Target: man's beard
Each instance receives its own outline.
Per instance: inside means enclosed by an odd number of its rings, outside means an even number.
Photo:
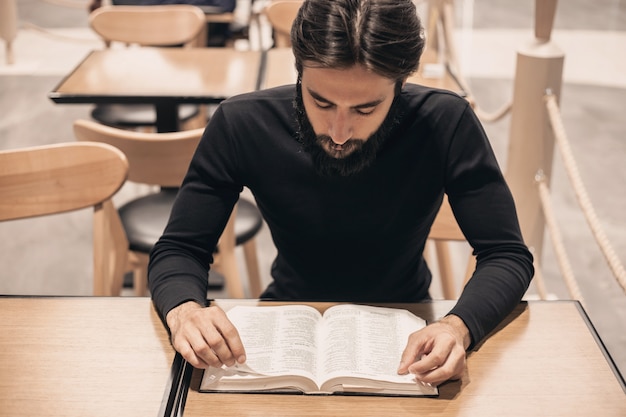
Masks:
[[[401,118],[401,113],[398,98],[399,94],[396,95],[385,119],[378,129],[367,139],[352,138],[342,145],[343,152],[352,151],[342,158],[341,151],[336,151],[337,157],[333,156],[323,148],[323,144],[333,145],[333,140],[327,135],[316,135],[306,113],[302,98],[302,88],[299,81],[296,87],[296,97],[294,101],[299,129],[297,133],[299,141],[303,144],[304,150],[312,156],[314,167],[318,175],[330,178],[339,176],[346,177],[359,173],[372,164],[376,158],[379,151],[389,136],[394,127],[398,125]]]

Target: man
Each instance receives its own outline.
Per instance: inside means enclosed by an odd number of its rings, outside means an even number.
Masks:
[[[423,47],[422,28],[411,0],[306,0],[302,6],[292,28],[292,41],[298,75],[298,84],[247,94],[224,101],[209,123],[174,206],[168,226],[152,253],[148,278],[154,302],[171,331],[173,346],[194,366],[202,368],[245,362],[245,350],[236,330],[219,307],[204,307],[207,285],[207,270],[213,249],[243,186],[249,186],[271,231],[278,253],[272,268],[273,281],[261,297],[286,300],[327,300],[361,302],[415,302],[427,299],[431,275],[421,253],[445,192],[461,227],[477,254],[477,268],[457,303],[446,317],[411,335],[397,372],[411,372],[423,383],[437,384],[463,375],[466,351],[480,341],[519,303],[533,275],[532,257],[522,241],[513,201],[481,125],[465,100],[449,92],[404,83],[409,75],[416,70]]]

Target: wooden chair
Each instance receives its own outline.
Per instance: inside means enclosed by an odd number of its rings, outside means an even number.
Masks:
[[[263,12],[270,24],[273,30],[274,40],[274,47],[290,47],[291,45],[290,35],[291,31],[291,27],[300,7],[302,4],[302,0],[285,0],[283,1],[271,1],[265,8]]]
[[[110,198],[124,185],[128,171],[128,163],[124,154],[112,146],[98,143],[84,142],[82,143],[67,143],[0,151],[0,221],[22,219],[73,211],[90,207],[94,209],[93,221],[94,295],[101,296],[119,295],[122,285],[127,243],[123,228],[117,213]]]
[[[177,46],[190,47],[202,45],[200,39],[206,25],[205,15],[200,8],[191,5],[173,4],[160,6],[103,6],[93,11],[89,16],[90,27],[100,36],[108,47],[114,42],[118,42],[128,45],[137,45],[142,47],[159,46]],[[156,123],[156,111],[152,105],[134,104],[103,104],[96,106],[92,112],[92,117],[99,122],[112,126],[130,128],[154,127]],[[182,122],[188,122],[197,117],[198,124],[192,124],[189,128],[203,126],[207,119],[200,114],[201,106],[188,104],[179,106],[179,117]]]
[[[457,299],[460,292],[456,288],[455,278],[452,263],[449,246],[449,242],[463,242],[467,240],[459,227],[446,197],[444,200],[429,233],[428,240],[434,244],[441,283],[442,292],[445,299]],[[474,256],[470,256],[467,265],[463,281],[463,286],[471,277],[476,265]]]
[[[197,129],[168,133],[141,132],[118,129],[87,120],[77,120],[74,124],[74,132],[77,140],[107,143],[118,148],[127,156],[129,163],[129,181],[162,187],[160,191],[131,200],[118,209],[129,243],[128,265],[126,271],[133,271],[135,294],[145,295],[147,287],[147,268],[150,251],[164,230],[179,187],[187,171],[190,161],[205,129]],[[244,287],[238,272],[235,250],[236,245],[243,245],[249,281],[250,295],[256,297],[261,293],[261,287],[255,241],[255,237],[262,226],[262,218],[256,206],[248,200],[240,199],[220,239],[212,268],[224,276],[229,296],[233,298],[244,298],[245,294]]]

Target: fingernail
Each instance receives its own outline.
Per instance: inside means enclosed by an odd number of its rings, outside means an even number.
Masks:
[[[413,374],[414,376],[415,381],[419,384],[423,386],[431,386],[430,384],[425,382],[421,379],[421,375],[417,374]]]
[[[245,363],[246,359],[246,356],[244,355],[240,355],[242,356],[238,357],[237,362],[241,364]]]

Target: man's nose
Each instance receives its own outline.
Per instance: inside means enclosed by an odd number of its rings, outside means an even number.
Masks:
[[[352,138],[353,130],[349,115],[342,111],[338,109],[334,114],[330,122],[329,129],[329,135],[335,144],[342,145]]]

